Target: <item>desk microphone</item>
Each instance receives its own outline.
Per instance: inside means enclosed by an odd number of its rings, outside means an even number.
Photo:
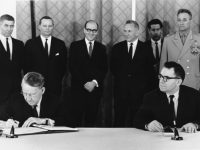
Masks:
[[[12,126],[10,132],[10,134],[5,136],[8,138],[17,138],[19,136],[15,135],[15,131],[14,126]]]
[[[179,133],[176,126],[176,121],[175,120],[173,121],[174,125],[174,136],[170,138],[173,140],[183,140],[183,137],[181,137],[180,138]]]

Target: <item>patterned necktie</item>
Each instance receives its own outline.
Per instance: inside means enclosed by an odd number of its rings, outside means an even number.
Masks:
[[[133,47],[133,43],[130,43],[129,52],[128,53],[130,58],[132,59]]]
[[[91,57],[92,53],[92,49],[93,51],[92,46],[92,42],[89,42],[89,54]]]
[[[38,113],[36,107],[37,109],[37,105],[34,105],[32,110],[33,114],[33,117],[38,117]]]
[[[173,120],[171,121],[175,121],[176,117],[175,116],[174,104],[173,97],[174,99],[174,95],[170,95],[169,97],[170,99],[170,105],[169,103],[170,109],[170,113],[172,114],[172,118]]]
[[[10,60],[10,49],[9,45],[8,38],[6,38],[6,42],[7,52],[6,50],[7,54],[7,56]]]
[[[45,51],[48,55],[48,45],[47,40],[49,39],[46,39],[45,44]]]
[[[155,42],[155,48],[156,58],[156,62],[159,62],[160,57],[159,59],[159,53],[158,42]]]

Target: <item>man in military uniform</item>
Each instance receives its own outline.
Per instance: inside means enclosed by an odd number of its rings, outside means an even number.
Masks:
[[[200,44],[200,35],[194,34],[191,30],[192,14],[189,10],[185,9],[179,9],[177,13],[177,20],[178,30],[175,34],[165,37],[163,45],[160,63],[160,68],[163,68],[164,63],[167,61],[175,61],[180,64],[184,69],[186,73],[186,76],[184,81],[183,84],[196,89],[199,90],[200,86],[200,77],[199,64]]]

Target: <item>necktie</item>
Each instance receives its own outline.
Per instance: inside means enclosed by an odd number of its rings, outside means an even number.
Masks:
[[[133,46],[133,43],[130,43],[129,52],[128,53],[130,58],[132,59]]]
[[[10,60],[10,49],[8,41],[8,38],[6,38],[6,44],[7,52],[6,50],[7,54],[7,56]]]
[[[187,36],[184,34],[182,34],[181,39],[183,46],[185,42]]]
[[[33,112],[33,117],[38,117],[38,113],[36,109],[37,107],[37,105],[34,105],[32,110]]]
[[[158,44],[159,43],[155,42],[155,46],[156,58],[156,62],[159,62],[159,58],[160,60],[159,55],[159,51]]]
[[[89,54],[91,57],[92,53],[92,49],[93,51],[92,46],[92,42],[89,42]]]
[[[48,55],[48,45],[47,40],[49,39],[46,39],[45,44],[45,51]]]
[[[172,114],[172,118],[173,120],[171,121],[175,121],[176,117],[175,116],[174,104],[173,97],[174,99],[174,95],[170,95],[169,97],[170,99],[170,105],[169,103],[170,109],[170,113]]]

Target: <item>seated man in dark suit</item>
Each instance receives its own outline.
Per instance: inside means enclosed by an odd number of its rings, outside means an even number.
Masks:
[[[134,121],[134,125],[136,128],[145,129],[149,131],[156,132],[160,132],[164,130],[168,126],[180,128],[180,131],[189,132],[189,133],[196,132],[198,128],[200,121],[200,93],[196,90],[187,86],[181,85],[185,77],[185,72],[181,65],[175,62],[166,62],[159,75],[159,89],[154,90],[144,96],[144,100],[141,107],[137,113]]]
[[[15,121],[19,122],[19,126],[26,127],[30,126],[33,124],[44,124],[52,126],[57,125],[62,125],[63,122],[60,111],[57,111],[60,109],[60,105],[56,102],[59,101],[58,97],[47,92],[45,92],[44,82],[44,78],[41,74],[34,72],[28,72],[23,78],[21,83],[22,91],[21,93],[16,93],[11,96],[11,98],[7,104],[7,108],[5,113],[6,118],[3,119],[6,120],[12,117],[13,121],[13,125]],[[12,124],[12,122],[9,123]]]

